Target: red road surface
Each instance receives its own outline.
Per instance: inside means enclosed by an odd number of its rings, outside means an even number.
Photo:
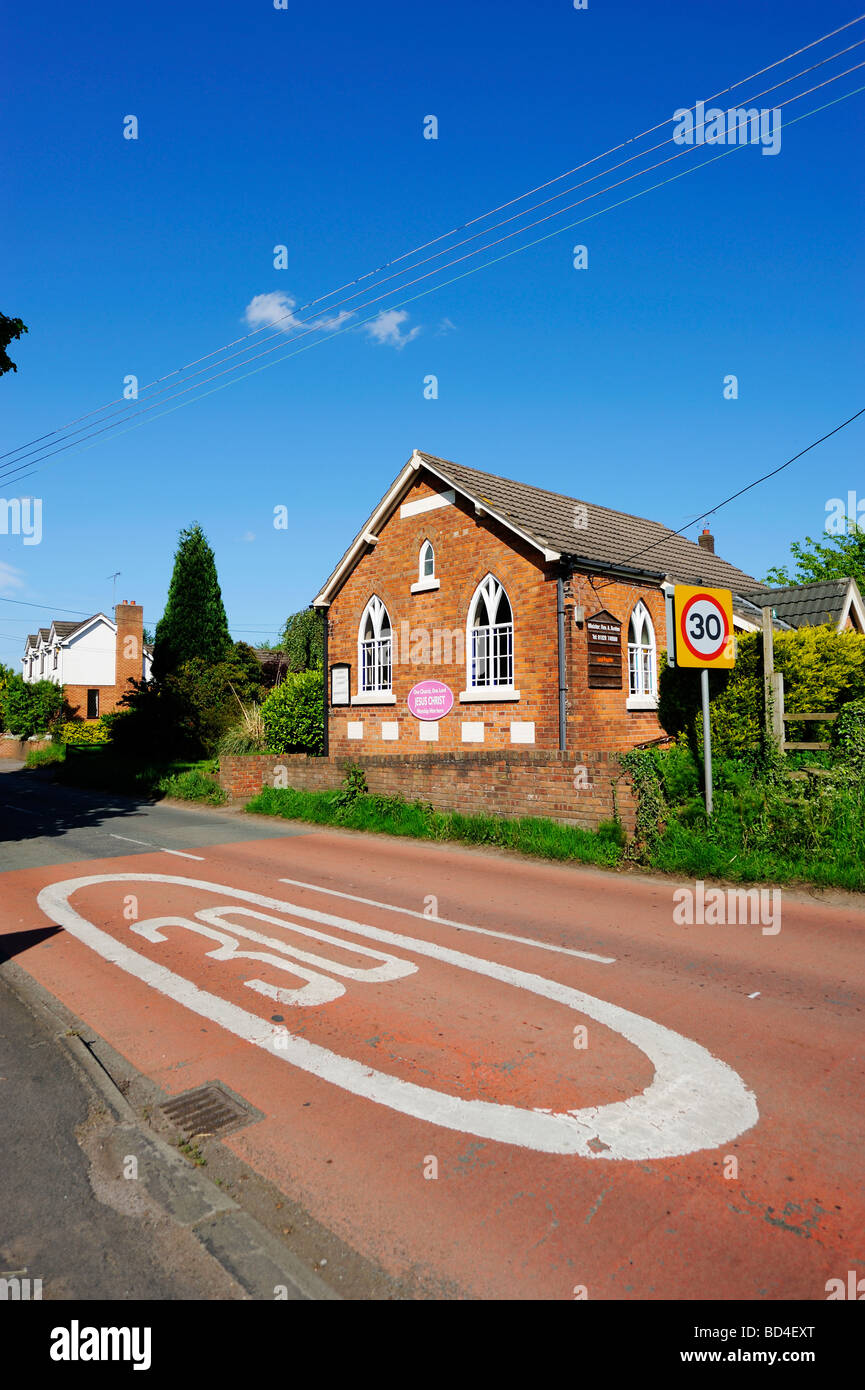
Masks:
[[[164,1090],[175,1094],[218,1077],[267,1116],[223,1142],[354,1248],[430,1295],[571,1300],[582,1287],[590,1299],[826,1299],[826,1280],[865,1270],[862,1089],[863,912],[782,895],[782,930],[769,936],[757,925],[675,926],[672,883],[604,874],[440,847],[327,832],[198,848],[189,859],[158,852],[11,872],[1,876],[3,932],[40,932],[65,909],[39,892],[80,877],[134,875],[136,882],[97,882],[68,896],[78,921],[19,952],[18,963]],[[672,1050],[669,1113],[639,1115],[637,1100],[655,1080],[656,1066],[609,1005],[661,1027]],[[610,1106],[597,1115],[597,1134],[555,1117]],[[556,984],[592,996],[585,1012],[553,996]],[[274,909],[226,889],[293,905]],[[525,986],[525,976],[553,983],[542,994]],[[202,881],[224,892],[182,885],[180,878]],[[577,1152],[541,1151],[565,1142]]]

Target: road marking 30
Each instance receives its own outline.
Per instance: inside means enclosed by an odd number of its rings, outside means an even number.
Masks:
[[[433,916],[411,909],[370,899],[353,894],[290,878],[280,878],[280,882],[385,910],[419,918],[426,921],[452,927],[459,930],[528,945],[552,952],[589,960],[596,963],[615,964],[615,958],[583,951],[491,929],[487,929],[437,916]]]
[[[178,1003],[286,1062],[357,1095],[412,1117],[456,1131],[547,1153],[575,1155],[597,1160],[649,1160],[683,1155],[728,1143],[753,1126],[759,1117],[755,1098],[734,1070],[691,1040],[643,1016],[554,981],[438,945],[251,892],[201,880],[157,874],[122,873],[85,876],[45,886],[37,896],[41,910],[101,956]],[[143,956],[87,920],[68,903],[73,893],[98,884],[139,882],[187,888],[311,920],[489,978],[560,1003],[612,1029],[646,1054],[656,1072],[647,1090],[624,1101],[558,1113],[478,1100],[466,1100],[384,1073],[302,1038],[196,986],[192,981]]]

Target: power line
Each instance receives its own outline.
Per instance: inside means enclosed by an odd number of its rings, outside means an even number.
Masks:
[[[627,556],[619,563],[627,564],[674,537],[680,535],[691,526],[711,516],[722,508],[770,478],[783,471],[800,458],[865,414],[865,406],[848,418],[795,454],[785,462],[749,483],[709,509],[695,517],[685,526],[676,530],[671,530],[654,542]],[[601,584],[600,589],[607,586]]]
[[[248,341],[267,328],[272,326],[289,318],[295,319],[298,314],[305,311],[306,309],[322,303],[327,299],[347,288],[351,288],[356,285],[375,277],[383,271],[436,244],[486,219],[495,215],[499,212],[513,206],[538,192],[543,191],[573,174],[610,155],[641,139],[645,136],[668,125],[676,117],[671,117],[664,121],[660,122],[637,135],[626,140],[604,152],[578,165],[553,179],[549,180],[542,184],[495,208],[474,218],[467,222],[456,226],[449,231],[407,252],[384,263],[376,269],[356,278],[342,286],[316,298],[308,302],[299,308],[293,307],[288,313],[273,320],[268,324],[263,325],[247,334],[189,363],[182,367],[155,379],[140,390],[147,391],[152,387],[180,374],[212,358],[218,356],[241,343]],[[720,96],[732,91],[757,77],[778,67],[789,61],[792,58],[813,48],[865,19],[865,14],[855,17],[855,18],[843,25],[821,36],[810,43],[790,53],[743,79],[736,82],[705,99],[706,103],[716,100]],[[82,416],[80,416],[55,430],[50,432],[16,448],[0,456],[0,458],[7,458],[17,454],[18,458],[27,456],[22,454],[22,450],[28,449],[30,445],[41,443],[44,440],[51,439],[60,434],[62,430],[68,429],[84,420],[90,419],[94,416],[101,415],[113,405],[120,403],[123,398],[118,398],[103,406]],[[764,91],[748,99],[749,100],[754,100],[779,86],[783,86],[817,67],[821,66],[855,47],[859,46],[858,43],[849,46],[847,49],[842,49],[839,53],[831,55],[829,58],[824,59],[799,73],[787,78]],[[628,160],[623,161],[618,165],[614,166],[614,169],[621,167],[625,164],[631,162],[635,159],[644,157],[646,153],[651,153],[653,150],[649,150],[640,155],[631,156]],[[427,258],[428,260],[444,254],[448,254],[456,247],[452,247],[445,251],[436,252],[434,257]],[[554,195],[554,197],[543,201],[548,202],[560,197],[565,196],[567,192],[572,190],[565,190],[561,193]],[[496,230],[496,228],[488,228],[487,232],[477,233],[472,237],[466,240],[472,240],[479,235],[485,235],[492,230]],[[515,214],[515,217],[523,217],[535,209],[525,209],[522,213]],[[126,417],[131,413],[137,415],[144,412],[128,412],[123,410],[119,413]],[[589,182],[602,175],[593,175],[590,179],[583,182]],[[512,217],[497,225],[505,225],[505,221],[516,220]],[[316,326],[319,327],[325,327],[329,325],[323,323]],[[53,456],[51,452],[45,454],[45,458]],[[353,295],[349,299],[355,299],[359,295]],[[653,149],[657,149],[662,146],[657,144]],[[333,309],[340,306],[333,306],[329,312],[333,312]],[[578,188],[584,185],[580,184],[575,186]],[[614,172],[612,170],[607,170],[606,173]],[[535,206],[543,206],[544,202]],[[479,252],[486,248],[478,248]],[[216,378],[211,377],[206,380],[212,380]],[[446,266],[438,269],[444,269],[449,268]],[[387,279],[392,279],[397,277],[392,276]],[[565,211],[568,209],[561,209],[558,211]],[[421,262],[417,264],[424,264],[427,262]],[[202,382],[197,385],[207,384]],[[842,76],[847,74],[840,74],[837,76]],[[459,245],[467,244],[468,243],[464,242]],[[40,452],[38,449],[32,452]],[[815,87],[809,90],[816,90]],[[805,95],[805,92],[798,95]],[[351,302],[348,299],[344,302]],[[75,431],[76,434],[82,431]],[[21,471],[18,468],[14,471]],[[24,476],[31,476],[29,473]],[[254,358],[246,360],[256,360]],[[417,267],[411,267],[412,270]],[[87,435],[88,438],[93,436]],[[233,354],[236,356],[241,354]],[[68,437],[64,435],[63,438]]]
[[[561,191],[551,197],[531,206],[512,216],[502,220],[493,226],[476,233],[460,242],[453,244],[445,249],[436,252],[432,255],[405,269],[409,271],[413,271],[443,255],[450,255],[456,250],[482,236],[486,236],[513,221],[523,219],[531,213],[553,201],[557,201],[568,194],[576,191],[599,178],[606,177],[629,164],[639,159],[644,159],[649,155],[664,147],[669,141],[665,140],[612,166],[599,173],[591,175],[588,179]],[[305,333],[292,335],[291,341],[296,341],[300,338],[334,325],[339,320],[300,320],[297,315],[302,311],[294,308],[287,314],[281,315],[271,320],[269,324],[259,328],[223,348],[217,350],[203,358],[198,359],[199,362],[207,360],[211,357],[218,356],[227,350],[227,348],[246,341],[257,334],[263,331],[265,327],[274,326],[288,318],[295,320],[297,328],[304,324],[309,325]],[[753,102],[782,86],[789,85],[789,83],[824,65],[865,44],[865,39],[860,40],[804,69],[763,90],[748,97],[746,101]],[[9,451],[4,455],[0,455],[0,458],[10,458],[13,454],[18,456],[12,462],[21,466],[15,467],[10,464],[6,466],[6,472],[1,476],[10,477],[21,471],[26,465],[19,463],[23,459],[27,459],[33,455],[42,454],[44,458],[49,458],[56,452],[60,451],[51,446],[45,445],[36,448],[28,449],[28,445],[22,445],[17,449]],[[699,141],[665,161],[660,161],[656,164],[644,168],[616,184],[609,185],[604,189],[597,191],[588,197],[601,196],[605,192],[609,191],[623,183],[649,172],[667,162],[681,157],[699,146]],[[55,440],[55,444],[59,444],[63,439],[69,439],[74,435],[83,434],[85,438],[90,438],[99,433],[105,432],[116,427],[112,425],[103,425],[101,429],[94,429],[90,426],[84,425],[68,434],[61,434],[60,430],[52,432],[52,435],[41,436],[40,439],[52,438],[58,436]],[[110,408],[110,404],[117,404],[112,402],[97,411],[92,412],[87,416],[78,418],[83,419],[90,419],[94,415],[102,415],[104,419],[110,420],[119,417],[127,420],[131,414],[134,418],[156,407],[149,404],[143,410],[131,411],[124,406],[120,411],[116,411],[109,415],[105,416],[104,411]],[[186,378],[189,383],[184,389],[167,398],[176,400],[179,396],[195,390],[222,375],[227,374],[236,368],[231,368],[222,373],[217,373],[213,376],[197,382],[191,382]],[[548,217],[529,224],[516,230],[512,235],[516,235],[522,232],[529,230],[541,222],[570,210],[579,203],[573,203],[558,209]],[[328,312],[331,313],[358,298],[367,291],[360,291],[355,294],[347,297],[331,307]],[[175,387],[180,383],[175,383],[170,386],[163,386],[160,390],[152,392],[146,399],[150,403],[158,396],[162,395],[167,391],[175,392]],[[227,356],[223,356],[217,365],[221,366],[237,357],[242,357],[249,349],[243,348],[238,352],[232,353]],[[261,343],[277,340],[285,340],[285,333],[281,330],[260,340]],[[401,271],[394,275],[386,277],[378,282],[375,288],[379,289],[391,280],[398,278],[407,271]],[[781,105],[784,106],[817,89],[817,87],[813,87],[804,92],[798,94]],[[857,69],[854,67],[837,74],[828,81],[833,82]],[[267,355],[267,353],[259,353],[252,357],[247,357],[243,363],[237,363],[238,368],[259,357]],[[488,213],[464,225],[467,227],[494,214]],[[493,242],[484,247],[477,248],[474,254],[478,254],[499,242]],[[705,127],[707,122],[705,119],[694,128],[694,134]],[[360,308],[368,307],[372,303],[377,303],[381,299],[386,298],[386,295],[380,295],[378,299],[370,301]],[[159,379],[154,383],[150,383],[151,386],[168,379],[178,373],[172,373],[167,376]],[[136,399],[141,400],[143,392],[149,390],[149,385],[140,390]],[[346,311],[344,317],[353,316],[358,310]],[[453,233],[447,233],[444,238],[436,238],[434,242],[427,243],[432,246],[437,241],[444,239]],[[443,266],[439,266],[439,270],[445,269],[449,266],[457,262],[452,261]],[[587,161],[586,165],[578,167],[586,167],[603,156],[597,156],[595,160]],[[360,277],[359,280],[367,279],[379,272],[371,272],[368,276]],[[406,259],[412,252],[390,263],[395,264],[400,260]],[[409,287],[419,281],[409,281],[402,289]],[[201,376],[201,372],[208,369],[203,368],[193,374],[195,376]],[[512,201],[517,202],[530,195],[526,194]],[[268,350],[268,352],[279,351],[276,347]],[[578,201],[588,201],[589,197]],[[352,284],[358,284],[360,280],[352,282]],[[29,472],[23,476],[32,476]],[[320,297],[328,298],[331,294]],[[357,327],[357,324],[352,324],[351,327]],[[31,443],[39,443],[39,441],[31,441]],[[178,370],[185,371],[186,367]],[[41,458],[36,462],[42,462]],[[318,300],[311,303],[321,302]],[[826,83],[818,85],[829,85]],[[567,176],[563,174],[560,178]],[[68,428],[64,426],[60,429]],[[70,445],[66,447],[74,447]]]
[[[588,215],[581,219],[558,228],[553,231],[522,245],[505,252],[494,258],[426,289],[412,296],[401,300],[390,306],[391,311],[395,309],[402,308],[443,288],[447,287],[480,271],[507,259],[524,251],[532,248],[575,228],[608,212],[618,208],[664,186],[719,160],[727,157],[746,147],[742,145],[735,145],[729,147],[717,155],[703,160],[698,164],[694,166],[637,192],[617,202]],[[336,330],[325,337],[274,359],[239,376],[235,375],[228,382],[224,382],[219,386],[212,387],[209,391],[204,391],[189,401],[183,401],[164,410],[153,418],[157,419],[161,418],[191,403],[200,401],[209,395],[213,394],[250,376],[257,374],[271,366],[278,364],[307,351],[344,333],[362,326],[378,317],[377,313],[370,315],[366,318],[350,325]],[[851,97],[865,91],[865,87],[860,87],[845,93],[841,96],[787,122],[787,126],[794,125]],[[70,445],[66,445],[45,455],[44,458],[36,461],[32,470],[33,471],[55,453],[63,452],[70,448],[74,448],[77,454],[97,446],[93,443],[88,443],[87,438],[91,439],[105,431],[97,430],[83,440]],[[439,268],[440,271],[449,269],[453,264],[458,264],[499,244],[517,233],[511,233],[495,242],[457,259],[457,260]],[[257,354],[257,357],[249,358],[246,363],[238,364],[238,366],[228,370],[232,373],[236,372],[242,367],[262,356],[267,356],[278,349],[271,349],[264,353]],[[193,387],[187,388],[189,390],[198,390],[210,381],[218,380],[221,376],[229,374],[225,373],[218,373]],[[138,419],[137,423],[130,424],[124,429],[119,430],[121,435],[141,427],[145,421]],[[826,81],[809,90],[809,92],[829,84],[838,78],[834,78]],[[788,104],[809,93],[799,93],[784,104]],[[176,400],[187,392],[182,390],[168,400]],[[144,415],[156,407],[147,407],[144,411],[137,412],[137,416]],[[429,272],[428,274],[419,278],[419,280],[427,279],[431,275],[439,272]],[[859,64],[848,71],[853,71],[865,64]],[[542,218],[539,222],[546,222],[550,218]],[[308,334],[299,334],[298,338],[308,336]],[[667,160],[660,163],[668,163],[672,160]],[[682,153],[687,153],[691,146]],[[113,426],[105,428],[116,428],[119,426]],[[837,75],[843,77],[847,73]],[[678,158],[680,156],[674,156],[670,159]],[[530,228],[523,228],[522,232]],[[289,341],[298,341],[296,338]],[[405,285],[402,289],[410,287]],[[605,189],[600,192],[610,191]],[[168,404],[168,401],[161,404]]]
[[[505,253],[469,270],[431,287],[415,295],[391,305],[390,311],[403,307],[438,290],[446,287],[468,276],[508,258],[522,251],[529,249],[576,227],[605,213],[621,206],[682,177],[718,160],[734,153],[738,150],[746,147],[742,145],[735,145],[728,148],[718,155],[705,159],[691,168],[639,191],[629,197],[591,214],[587,217],[565,225],[556,229],[552,232]],[[330,333],[325,337],[287,354],[241,375],[232,375],[239,372],[241,368],[261,357],[269,356],[274,352],[278,351],[278,348],[271,348],[250,358],[232,368],[229,368],[193,385],[189,386],[169,397],[168,400],[178,400],[180,396],[186,395],[191,391],[201,391],[200,395],[193,397],[194,401],[198,401],[213,393],[259,372],[269,367],[306,351],[346,332],[363,326],[379,316],[377,312],[365,318]],[[494,242],[488,244],[450,262],[400,287],[400,293],[418,283],[448,269],[453,266],[491,249],[507,240],[547,221],[552,217],[569,210],[568,208],[562,208],[555,213],[539,219],[534,223],[510,233]],[[78,452],[82,452],[96,445],[86,443],[88,439],[92,439],[110,429],[118,429],[123,422],[119,421],[114,425],[107,425],[93,431],[82,440],[75,441],[44,453],[42,458],[35,460],[27,476],[36,471],[39,466],[55,455],[73,448]],[[788,99],[780,105],[786,106],[806,95],[828,85],[842,77],[865,66],[865,63],[860,63],[829,79]],[[787,122],[788,126],[793,125],[842,101],[865,90],[865,88],[857,88],[832,101],[827,103]],[[120,430],[121,435],[133,429],[140,428],[142,423],[146,423],[139,417],[149,414],[156,406],[150,405],[139,411],[134,412],[132,418],[139,421]],[[233,379],[220,386],[214,387],[209,391],[202,391],[201,388],[210,382],[218,379],[226,375],[231,375]],[[657,168],[681,157],[699,146],[688,146],[685,150],[658,163],[650,168]],[[159,419],[186,405],[193,403],[193,401],[184,401],[179,404],[162,411],[153,418]],[[588,196],[595,197],[611,190],[611,188],[621,186],[637,174]],[[314,326],[305,333],[299,334],[288,341],[297,341],[301,338],[309,336],[310,332],[317,331],[318,326]],[[21,472],[20,468],[9,470],[6,476],[10,476],[14,472]],[[379,301],[375,298],[362,308],[366,308]],[[570,206],[577,206],[590,199],[585,198]],[[647,169],[639,172],[644,173],[651,171]],[[169,402],[162,402],[163,406]],[[387,298],[386,295],[379,298]]]

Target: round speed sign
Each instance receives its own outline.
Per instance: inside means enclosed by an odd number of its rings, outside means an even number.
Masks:
[[[680,619],[680,637],[691,656],[703,662],[713,661],[725,654],[730,636],[728,620],[723,607],[713,595],[699,592],[692,595],[682,607]]]

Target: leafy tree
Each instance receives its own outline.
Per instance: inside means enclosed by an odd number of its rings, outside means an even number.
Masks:
[[[136,682],[132,691],[123,700],[126,712],[111,727],[112,742],[119,751],[161,760],[179,756],[212,755],[226,731],[240,719],[242,703],[256,702],[261,696],[260,670],[252,649],[244,642],[233,645],[221,661],[212,661],[196,656],[182,663],[173,671],[149,682]]]
[[[307,608],[288,616],[282,635],[281,644],[286,654],[290,671],[297,672],[322,668],[324,655],[323,642],[323,617],[318,611]]]
[[[0,313],[0,376],[11,370],[17,372],[17,365],[10,358],[6,350],[9,344],[14,340],[20,339],[22,334],[30,331],[20,318],[12,318]]]
[[[783,586],[853,577],[861,590],[865,591],[865,529],[848,519],[846,533],[817,540],[807,536],[804,542],[792,542],[791,553],[795,566],[792,573],[785,565],[769,569],[765,583]]]
[[[13,674],[5,685],[0,698],[2,705],[2,722],[7,730],[19,739],[25,739],[34,734],[48,732],[60,717],[64,709],[64,689],[47,680],[28,684],[20,674]]]
[[[154,650],[154,676],[158,678],[176,670],[183,663],[198,658],[206,662],[218,662],[227,656],[232,646],[213,553],[201,527],[196,523],[181,531],[165,610],[156,627]]]

